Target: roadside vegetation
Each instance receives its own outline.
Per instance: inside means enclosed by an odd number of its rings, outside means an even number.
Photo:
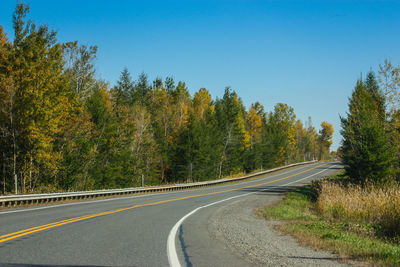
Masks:
[[[351,184],[341,181],[333,181],[325,180],[315,184],[316,188],[314,190],[318,195],[315,204],[316,211],[323,216],[332,220],[343,220],[343,221],[370,225],[378,236],[390,238],[397,238],[400,234],[400,188],[398,184],[378,187],[370,184],[363,186]]]
[[[222,98],[213,98],[205,87],[191,95],[185,81],[176,81],[171,77],[158,77],[151,81],[143,72],[134,80],[127,68],[122,70],[120,78],[114,86],[99,78],[95,66],[97,47],[80,45],[75,41],[60,44],[57,39],[57,33],[44,24],[38,24],[28,19],[29,6],[19,1],[13,15],[14,35],[11,42],[0,25],[0,190],[4,195],[14,192],[14,177],[18,179],[18,189],[19,193],[59,191],[70,191],[140,186],[143,174],[146,185],[208,180],[307,160],[328,158],[333,130],[331,123],[323,122],[319,133],[313,126],[310,118],[305,124],[297,119],[293,108],[280,102],[266,111],[258,101],[246,109],[237,93],[227,86]]]
[[[275,206],[265,208],[264,215],[267,219],[275,219],[289,222],[278,227],[283,231],[294,235],[300,242],[316,248],[329,250],[344,258],[365,261],[380,265],[400,265],[400,169],[399,165],[400,141],[400,68],[392,65],[388,60],[380,68],[378,79],[373,72],[369,72],[364,81],[358,80],[349,102],[349,111],[346,117],[342,118],[342,128],[343,144],[337,153],[346,167],[335,176],[314,182],[310,185],[288,193],[283,201]]]
[[[349,178],[340,173],[334,177],[328,178],[286,194],[284,200],[276,205],[267,207],[262,211],[266,219],[285,221],[286,223],[277,226],[278,230],[293,235],[301,244],[318,249],[327,250],[337,254],[339,258],[347,262],[358,261],[368,262],[375,265],[400,265],[399,221],[400,217],[399,209],[400,205],[400,188],[387,187],[381,188],[349,184]]]

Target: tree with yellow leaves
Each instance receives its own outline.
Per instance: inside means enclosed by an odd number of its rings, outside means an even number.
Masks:
[[[318,140],[319,146],[319,159],[327,159],[329,155],[330,151],[330,147],[332,143],[333,128],[332,124],[329,123],[325,121],[321,123],[321,129],[319,132]]]
[[[15,35],[12,52],[13,56],[12,68],[13,74],[13,83],[15,87],[15,102],[14,107],[16,136],[18,153],[17,172],[20,178],[21,191],[34,190],[38,183],[50,183],[45,177],[56,179],[56,175],[59,169],[60,154],[55,151],[53,145],[56,137],[62,129],[71,108],[71,93],[67,85],[66,78],[63,72],[63,47],[56,42],[56,33],[44,25],[36,25],[30,21],[26,22],[25,18],[29,10],[28,6],[22,3],[17,5],[13,18]]]
[[[211,105],[212,100],[210,95],[206,88],[202,88],[197,92],[195,94],[193,100],[193,105],[194,113],[197,119],[202,119]]]
[[[16,173],[16,162],[17,158],[16,135],[15,109],[14,108],[16,89],[13,82],[11,58],[12,54],[12,45],[8,40],[1,26],[0,27],[0,138],[0,156],[2,165],[1,168],[2,177],[1,181],[3,194],[12,188],[9,184],[11,179],[8,179],[10,172],[12,177],[14,177]]]
[[[250,138],[250,145],[253,149],[254,144],[260,142],[261,138],[262,122],[262,117],[258,114],[253,105],[252,105],[246,115],[246,122],[248,131]]]

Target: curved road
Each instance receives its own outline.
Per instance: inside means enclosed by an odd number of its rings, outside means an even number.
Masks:
[[[97,200],[70,203],[50,206],[0,210],[0,265],[7,266],[143,266],[231,265],[236,266],[245,265],[245,261],[212,240],[205,237],[209,235],[205,226],[207,218],[202,211],[211,211],[240,198],[246,198],[260,192],[281,192],[300,184],[332,174],[342,167],[336,163],[318,163],[302,166],[266,175],[256,179],[233,184],[192,190]],[[185,232],[189,238],[185,239]]]

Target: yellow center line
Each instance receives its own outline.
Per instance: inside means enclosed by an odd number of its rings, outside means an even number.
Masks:
[[[268,184],[288,179],[306,172],[308,172],[316,168],[321,167],[328,164],[323,164],[286,177],[258,184],[246,186],[242,187],[213,192],[195,195],[188,196],[166,200],[136,205],[125,208],[118,209],[99,213],[72,218],[39,226],[30,228],[23,230],[3,235],[0,236],[0,243],[1,243],[20,237],[48,229],[88,219],[107,215],[129,210],[141,207],[152,206],[181,200],[188,199],[205,196],[213,195],[235,191],[254,187]]]

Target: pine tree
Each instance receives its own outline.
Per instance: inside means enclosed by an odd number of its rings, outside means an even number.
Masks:
[[[121,75],[118,81],[117,80],[117,84],[113,89],[113,97],[117,107],[118,107],[122,105],[132,104],[136,102],[136,100],[140,97],[134,89],[134,82],[133,82],[130,74],[127,68],[125,67],[121,73]]]
[[[139,75],[137,82],[136,81],[135,91],[138,96],[138,103],[142,105],[145,105],[147,99],[146,97],[151,88],[150,84],[149,86],[148,76],[143,72]]]
[[[166,77],[164,84],[165,84],[166,89],[169,94],[172,94],[174,91],[176,87],[175,88],[175,83],[173,78],[171,77]]]
[[[238,96],[230,87],[226,87],[223,99],[216,101],[215,110],[219,126],[218,127],[221,133],[222,140],[220,142],[222,149],[219,162],[219,176],[235,173],[239,172],[243,170],[243,153],[246,147],[250,146],[250,137],[245,127],[245,109],[240,98]]]
[[[357,182],[364,182],[368,180],[375,182],[384,182],[390,180],[393,176],[393,171],[392,166],[394,159],[391,147],[388,146],[388,139],[385,130],[384,102],[382,95],[373,75],[369,74],[366,82],[358,81],[349,103],[349,111],[346,118],[341,118],[342,123],[343,149],[343,161],[346,165],[346,171],[351,178]]]

